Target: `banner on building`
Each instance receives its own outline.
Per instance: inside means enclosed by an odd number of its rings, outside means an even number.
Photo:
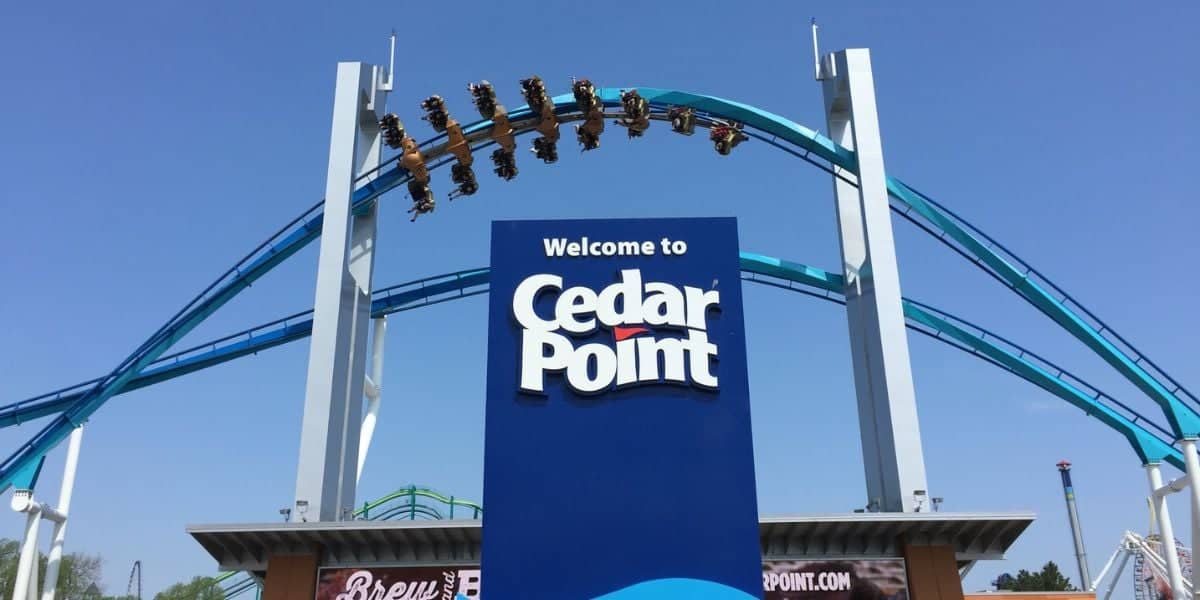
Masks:
[[[731,218],[495,222],[492,232],[485,439],[482,570],[493,598],[533,600],[640,597],[761,598],[759,540],[736,220]]]
[[[764,600],[908,600],[904,559],[865,559],[852,560],[770,561],[762,564],[762,590]],[[324,569],[320,571],[316,600],[482,600],[480,593],[480,571],[478,566],[462,565],[435,567],[377,567]],[[576,557],[584,564],[589,562],[588,557]],[[580,598],[585,596],[568,595],[563,598]],[[679,596],[669,595],[662,598],[673,598]],[[544,576],[540,581],[553,578]]]
[[[795,561],[770,561],[762,564],[764,600],[907,600],[908,596],[904,559],[864,559],[858,560]]]
[[[480,573],[479,566],[461,566],[417,567],[374,567],[325,569],[319,570],[316,600],[480,600]]]

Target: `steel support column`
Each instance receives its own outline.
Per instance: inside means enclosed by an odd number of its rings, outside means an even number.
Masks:
[[[293,521],[339,521],[354,507],[371,297],[377,206],[356,217],[350,210],[357,177],[379,164],[381,147],[378,125],[384,103],[384,68],[361,63],[345,62],[338,64],[322,232],[299,459]]]
[[[37,544],[41,519],[40,507],[33,499],[33,492],[29,490],[19,490],[14,493],[12,500],[12,507],[15,511],[27,513],[27,521],[20,551],[13,589],[12,599],[29,600],[34,600],[37,588],[38,553]]]
[[[1164,485],[1159,464],[1155,463],[1144,465],[1147,472],[1154,512],[1157,518],[1161,537],[1162,554],[1166,564],[1169,583],[1175,598],[1186,598],[1190,596],[1182,583],[1182,573],[1178,555],[1175,544],[1175,538],[1167,504],[1167,495],[1155,493]]]
[[[69,514],[82,439],[83,427],[79,426],[71,433],[61,486],[57,509],[63,518],[55,522],[50,549],[47,560],[47,564],[43,589],[42,600],[55,600],[57,592],[57,584],[62,561],[65,542],[65,533]]]
[[[1064,460],[1057,464],[1060,473],[1069,522],[1075,549],[1081,589],[1091,589],[1092,581],[1087,561],[1086,548],[1084,543],[1070,471],[1071,463]]]
[[[927,493],[926,475],[913,385],[894,244],[869,51],[865,49],[849,49],[826,55],[820,68],[830,139],[857,153],[858,175],[838,168],[833,179],[845,284],[845,294],[869,507],[870,511],[909,512],[922,510]],[[842,179],[858,180],[856,186]]]
[[[377,421],[381,405],[383,374],[384,349],[385,345],[387,324],[387,316],[375,318],[372,334],[371,349],[371,371],[365,385],[365,394],[367,398],[367,411],[362,421],[356,476],[360,481]]]
[[[1186,438],[1181,441],[1181,452],[1185,460],[1191,503],[1191,532],[1192,556],[1197,557],[1200,550],[1200,455],[1198,455],[1196,438]],[[1194,592],[1200,589],[1200,570],[1193,566],[1191,577],[1192,588]]]

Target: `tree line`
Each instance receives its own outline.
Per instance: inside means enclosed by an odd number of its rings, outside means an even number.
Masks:
[[[61,561],[57,589],[58,600],[138,600],[136,596],[120,594],[116,595],[105,595],[102,584],[102,560],[100,556],[77,553],[65,553]],[[198,576],[189,581],[177,583],[154,595],[151,600],[225,600],[225,595],[212,577]],[[10,595],[14,586],[20,554],[20,543],[14,540],[0,538],[0,598]],[[44,577],[48,557],[39,552],[39,576]]]

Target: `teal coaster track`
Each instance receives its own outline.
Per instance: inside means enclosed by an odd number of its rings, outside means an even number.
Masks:
[[[1168,462],[1183,469],[1177,440],[1200,436],[1200,401],[1119,334],[1015,254],[942,205],[898,179],[889,176],[887,183],[892,211],[933,236],[1024,299],[1088,347],[1159,406],[1167,420],[1164,426],[1048,361],[987,330],[923,303],[905,299],[904,310],[909,327],[956,347],[1019,376],[1065,400],[1125,436],[1143,463]],[[0,464],[0,488],[33,489],[46,454],[114,396],[307,336],[311,331],[311,313],[299,313],[167,356],[172,346],[236,295],[318,237],[321,231],[323,202],[318,202],[265,241],[201,292],[105,376],[0,407],[0,428],[51,415],[53,419]],[[678,91],[639,87],[597,89],[604,108],[619,107],[622,89],[635,89],[650,103],[651,119],[663,121],[672,106],[695,109],[698,126],[709,126],[720,119],[742,123],[748,135],[852,183],[858,165],[854,153],[811,130],[761,109],[714,97]],[[381,315],[486,292],[488,272],[484,268],[421,279],[376,291],[373,297],[373,313]],[[842,276],[803,265],[752,254],[742,254],[743,279],[796,291],[841,302]],[[353,211],[362,213],[387,192],[407,182],[410,176],[393,157],[359,178],[353,198]],[[432,170],[451,162],[444,133],[419,145]],[[490,145],[491,121],[483,120],[463,128],[474,151]],[[561,122],[582,119],[570,93],[552,98]],[[526,106],[508,115],[517,135],[533,131],[537,119]]]

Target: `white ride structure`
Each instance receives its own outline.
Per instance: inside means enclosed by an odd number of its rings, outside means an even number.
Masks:
[[[1104,592],[1103,600],[1110,600],[1130,559],[1134,558],[1133,583],[1135,600],[1175,600],[1176,596],[1172,591],[1170,570],[1168,566],[1168,556],[1176,557],[1183,576],[1182,584],[1188,598],[1193,597],[1191,575],[1193,571],[1192,554],[1184,544],[1176,540],[1173,554],[1164,553],[1162,536],[1154,533],[1144,537],[1135,533],[1126,531],[1117,547],[1099,574],[1087,590],[1096,593],[1098,586],[1116,563],[1117,567]]]

